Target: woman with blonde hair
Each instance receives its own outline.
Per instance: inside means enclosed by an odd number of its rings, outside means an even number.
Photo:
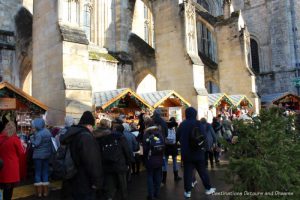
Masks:
[[[0,133],[0,156],[3,161],[3,167],[0,171],[0,187],[3,191],[3,199],[8,200],[12,199],[13,190],[16,185],[20,180],[20,157],[25,153],[25,149],[22,145],[21,141],[16,134],[16,127],[13,121],[9,121],[5,126],[4,130]]]

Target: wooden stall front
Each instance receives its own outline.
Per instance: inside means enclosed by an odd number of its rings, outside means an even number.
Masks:
[[[0,116],[6,115],[10,115],[11,119],[16,119],[18,131],[24,133],[28,134],[30,130],[31,124],[31,119],[35,117],[39,117],[44,114],[48,109],[48,107],[36,99],[26,93],[20,89],[14,86],[7,82],[0,82]]]
[[[96,112],[97,115],[101,115],[105,114],[110,116],[111,118],[115,118],[122,114],[126,115],[129,119],[135,120],[136,116],[136,112],[138,112],[148,110],[152,110],[153,108],[143,99],[129,88],[122,88],[124,89],[119,89],[107,91],[103,91],[94,93],[93,102]]]
[[[268,107],[272,105],[275,105],[281,107],[285,109],[289,109],[295,111],[300,111],[300,96],[297,95],[290,92],[285,92],[287,93],[278,93],[267,95],[262,96],[261,100],[262,104],[262,107]]]
[[[229,113],[231,114],[230,111],[231,108],[234,104],[231,99],[227,94],[223,93],[215,93],[211,94],[208,94],[209,106],[213,106],[215,109],[215,114],[216,116],[220,114]]]
[[[234,111],[237,117],[238,117],[242,114],[247,114],[253,106],[252,102],[248,99],[246,95],[231,95],[229,96],[232,101],[234,105]],[[242,111],[246,113],[241,113]]]
[[[140,94],[143,99],[151,105],[154,109],[159,108],[161,109],[163,118],[168,121],[171,117],[175,117],[175,118],[179,123],[183,120],[185,112],[185,108],[189,107],[190,105],[183,97],[174,91],[172,90],[165,90],[163,91],[159,91],[147,93]]]

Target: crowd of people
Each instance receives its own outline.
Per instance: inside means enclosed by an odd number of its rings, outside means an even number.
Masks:
[[[114,198],[117,194],[123,199],[128,199],[127,186],[128,182],[132,181],[131,176],[140,174],[142,163],[147,173],[147,200],[159,199],[160,193],[160,188],[167,184],[168,160],[171,155],[174,181],[181,181],[183,177],[179,176],[179,166],[177,160],[179,153],[181,154],[181,162],[183,167],[184,191],[184,198],[190,198],[192,188],[196,183],[195,172],[197,171],[201,179],[207,195],[214,193],[216,189],[211,185],[207,170],[209,160],[211,168],[220,163],[221,142],[222,138],[230,142],[232,138],[233,128],[231,122],[226,116],[214,118],[210,124],[205,118],[197,121],[197,111],[192,107],[188,107],[185,112],[186,119],[178,125],[174,117],[166,121],[161,117],[161,112],[158,108],[151,116],[147,113],[140,113],[138,124],[126,122],[126,116],[122,115],[114,119],[103,117],[96,125],[94,115],[89,111],[83,113],[77,125],[72,117],[65,116],[65,126],[61,128],[46,129],[45,121],[41,118],[37,118],[32,121],[33,133],[26,142],[17,136],[15,122],[5,119],[1,119],[0,150],[0,156],[2,164],[0,172],[0,187],[3,191],[3,199],[12,199],[13,189],[20,180],[20,169],[19,160],[25,152],[31,150],[34,167],[34,184],[37,197],[48,196],[49,192],[49,178],[63,180],[61,195],[63,199],[71,198],[76,200],[95,199],[99,197],[109,200]],[[203,140],[200,135],[204,136]]]

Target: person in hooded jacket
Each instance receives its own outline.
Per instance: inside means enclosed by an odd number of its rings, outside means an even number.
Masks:
[[[49,130],[45,127],[45,121],[41,118],[37,118],[32,121],[32,126],[35,130],[35,134],[33,135],[31,139],[31,143],[33,148],[33,154],[32,158],[33,158],[35,170],[34,181],[34,185],[36,189],[37,196],[40,197],[43,195],[48,197],[49,175],[49,160],[52,154],[52,143],[51,139],[52,135]]]
[[[78,124],[70,127],[67,132],[60,137],[60,143],[63,145],[70,145],[71,157],[74,162],[77,169],[77,173],[70,179],[70,182],[72,190],[72,196],[74,200],[94,200],[96,197],[96,191],[101,187],[102,181],[102,173],[101,156],[98,144],[97,143],[92,134],[95,123],[95,119],[93,115],[90,111],[85,111],[81,117]]]
[[[153,114],[152,118],[155,124],[160,130],[164,140],[168,135],[168,127],[166,122],[161,116],[162,113],[161,109],[155,109],[155,110]],[[162,172],[163,172],[162,183],[164,186],[166,183],[167,173],[167,169],[168,163],[167,159],[164,155],[163,159],[163,163]]]
[[[149,118],[145,120],[145,127],[146,127],[143,140],[143,153],[145,157],[145,164],[147,172],[147,183],[148,193],[147,200],[150,200],[155,199],[159,197],[160,187],[162,179],[163,154],[163,152],[160,154],[153,155],[151,147],[151,137],[153,137],[155,141],[159,142],[164,143],[163,137],[161,131],[158,126],[156,126],[153,120]]]
[[[210,161],[211,168],[215,167],[214,166],[213,159],[213,150],[215,146],[216,148],[217,138],[215,132],[211,124],[207,122],[208,121],[204,118],[202,118],[201,117],[200,122],[205,128],[207,133],[207,140],[209,143],[207,142],[207,148],[205,154],[205,163],[207,167],[208,165],[208,158]]]
[[[0,125],[2,125],[0,132],[0,157],[3,161],[4,164],[2,169],[0,171],[0,187],[3,191],[3,200],[11,200],[12,198],[14,188],[20,180],[20,160],[21,156],[25,154],[25,149],[22,145],[20,140],[16,134],[16,128],[14,122],[8,121],[4,127],[0,120]]]
[[[192,131],[194,127],[198,127],[202,133],[206,134],[205,126],[197,120],[197,111],[192,107],[190,107],[185,110],[185,114],[186,118],[180,125],[177,130],[178,136],[180,138],[181,150],[181,157],[183,161],[184,167],[184,190],[185,188],[184,197],[187,198],[191,198],[192,183],[193,169],[195,168],[199,175],[206,190],[205,194],[210,194],[214,193],[216,189],[211,187],[211,186],[207,170],[205,166],[205,150],[199,149],[195,150],[191,148],[190,141],[190,136]]]

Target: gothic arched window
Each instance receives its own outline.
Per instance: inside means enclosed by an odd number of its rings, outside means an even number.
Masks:
[[[63,20],[69,22],[73,24],[79,24],[79,4],[78,0],[64,0],[62,5],[63,7],[62,11],[63,9],[62,16]]]
[[[198,47],[198,51],[216,63],[217,63],[217,46],[215,37],[213,35],[208,29],[205,25],[200,22],[197,22],[197,31]]]
[[[254,71],[254,72],[258,73],[260,72],[259,57],[259,47],[257,41],[255,39],[251,38],[250,40],[251,52],[251,62],[252,68]]]
[[[87,36],[87,37],[90,42],[91,38],[91,6],[89,2],[88,2],[84,5],[83,16],[83,27]]]
[[[209,5],[206,0],[197,0],[198,5],[199,4],[209,12],[210,12],[210,8]]]
[[[151,10],[145,5],[144,6],[144,36],[145,42],[146,42],[151,46],[153,46],[153,22]]]

